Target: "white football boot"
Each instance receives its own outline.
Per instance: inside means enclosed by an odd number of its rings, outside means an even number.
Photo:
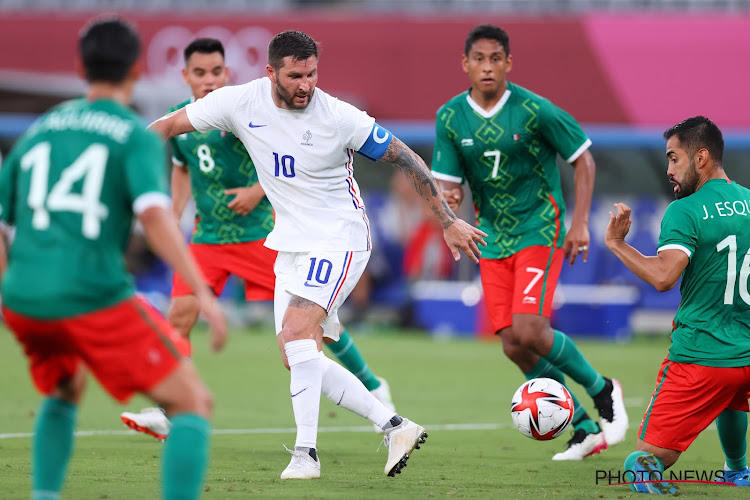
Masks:
[[[402,423],[395,427],[392,427],[386,430],[383,442],[388,448],[388,457],[384,471],[386,475],[392,477],[399,473],[406,465],[412,451],[420,448],[420,444],[424,443],[428,436],[423,427],[403,417]]]
[[[377,399],[387,408],[395,413],[395,406],[392,399],[389,384],[385,379],[380,377],[375,377],[380,381],[381,385],[377,388],[369,392]],[[375,432],[379,434],[383,434],[384,432],[377,424],[373,424]]]
[[[596,395],[593,399],[600,416],[600,423],[607,445],[612,446],[622,442],[625,438],[627,430],[629,426],[629,422],[624,403],[621,385],[616,379],[605,379],[612,389],[606,392],[607,386],[603,389],[601,393]]]
[[[307,452],[295,450],[289,450],[287,447],[287,451],[293,455],[289,464],[279,477],[282,479],[311,479],[320,477],[320,462],[319,457],[313,459]]]
[[[139,413],[123,412],[120,416],[123,423],[130,428],[139,432],[150,435],[162,441],[168,437],[171,427],[171,423],[164,413],[160,408],[145,408]]]
[[[601,430],[596,433],[588,433],[583,429],[579,429],[574,432],[572,437],[567,444],[567,449],[563,452],[558,453],[553,456],[552,460],[557,461],[579,461],[588,456],[599,453],[607,449],[608,446],[605,440],[604,434]]]

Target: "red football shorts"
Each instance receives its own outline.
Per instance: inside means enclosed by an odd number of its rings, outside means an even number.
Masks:
[[[77,371],[81,363],[85,364],[109,394],[121,402],[125,402],[136,392],[147,392],[161,382],[177,368],[182,357],[188,355],[190,346],[156,309],[142,299],[134,296],[107,308],[72,317],[52,320],[36,319],[15,313],[6,307],[2,308],[5,321],[23,348],[29,360],[31,377],[37,389],[43,394],[48,395],[62,382],[71,378]]]
[[[259,241],[225,244],[200,244],[190,243],[189,249],[203,274],[206,281],[216,296],[220,295],[230,275],[235,275],[243,279],[245,283],[245,297],[247,301],[273,300],[274,296],[275,275],[273,270],[277,252],[264,246],[264,239]],[[173,277],[172,298],[191,294],[192,290],[176,272]]]
[[[680,451],[685,451],[702,430],[710,425],[725,408],[749,412],[748,399],[750,395],[750,367],[713,367],[669,361],[665,359],[661,366],[657,380],[655,389],[640,426],[638,437],[644,441],[655,446]]]
[[[535,314],[550,318],[553,297],[563,262],[563,250],[544,246],[531,246],[523,249],[511,256],[503,259],[490,259],[480,258],[480,272],[489,319],[494,333],[512,325],[512,314]]]

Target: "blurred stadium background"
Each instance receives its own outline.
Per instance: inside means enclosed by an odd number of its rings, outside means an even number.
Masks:
[[[143,37],[145,74],[136,90],[135,105],[148,122],[190,94],[181,79],[182,49],[196,36],[216,37],[223,41],[235,84],[265,75],[265,48],[272,35],[284,29],[305,30],[322,44],[319,87],[366,110],[430,162],[436,108],[469,85],[459,65],[466,32],[476,24],[491,22],[508,30],[515,65],[509,79],[554,101],[581,122],[594,143],[591,149],[597,164],[595,196],[590,221],[592,244],[588,262],[564,267],[557,296],[554,324],[568,333],[624,341],[635,331],[667,335],[679,300],[678,289],[662,295],[642,284],[602,246],[610,206],[616,200],[631,204],[635,219],[629,240],[644,253],[654,253],[662,211],[673,197],[665,176],[663,129],[687,117],[702,114],[712,118],[726,134],[725,168],[731,178],[750,186],[750,83],[750,1],[746,0],[348,0],[0,0],[0,151],[4,154],[40,113],[60,101],[79,95],[84,87],[75,73],[76,33],[89,17],[106,12],[118,13],[136,23]],[[358,157],[356,171],[375,230],[375,250],[365,282],[350,299],[350,322],[416,325],[436,335],[487,335],[477,268],[465,258],[458,266],[448,262],[440,239],[423,222],[422,203],[401,195],[401,182],[389,166],[375,165]],[[158,304],[165,305],[171,283],[169,272],[136,241],[131,254],[139,288]],[[269,309],[245,308],[238,286],[230,286],[224,295],[238,323],[270,319]],[[560,169],[567,197],[572,191],[573,169],[561,162]],[[189,213],[182,221],[187,235],[192,225]],[[472,221],[471,209],[466,205],[462,217]]]

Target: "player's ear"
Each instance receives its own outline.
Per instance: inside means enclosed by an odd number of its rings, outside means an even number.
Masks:
[[[266,67],[267,75],[273,84],[276,84],[276,73],[274,68],[269,64],[268,63]]]
[[[697,151],[695,160],[695,164],[700,168],[702,168],[707,165],[710,158],[710,154],[706,148],[702,148]]]
[[[79,57],[76,61],[75,65],[76,73],[79,77],[85,81],[86,79],[86,71],[82,61]]]
[[[512,64],[513,60],[512,59],[512,55],[508,55],[506,59],[506,73],[508,73],[510,72],[512,68]]]
[[[188,73],[187,68],[183,67],[181,71],[183,79],[186,84],[189,84],[188,79]]]
[[[130,71],[129,72],[129,76],[133,81],[137,81],[140,77],[142,73],[142,63],[138,59],[131,67]]]
[[[468,73],[468,62],[469,64],[468,58],[466,54],[462,54],[461,58],[461,62],[462,68],[465,73]]]

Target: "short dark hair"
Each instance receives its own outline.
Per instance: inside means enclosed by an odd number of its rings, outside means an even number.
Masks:
[[[114,83],[120,83],[125,80],[133,65],[140,54],[141,44],[139,36],[134,27],[126,21],[115,17],[108,17],[94,20],[83,28],[79,37],[79,51],[85,71],[87,81],[91,82],[102,81]]]
[[[225,55],[223,44],[218,39],[208,38],[197,38],[190,43],[184,50],[184,58],[185,63],[193,53],[210,54],[215,52],[219,52],[223,58]]]
[[[698,151],[703,148],[707,149],[714,163],[718,165],[722,164],[724,145],[723,135],[719,128],[709,119],[703,116],[697,116],[689,118],[666,130],[663,135],[667,141],[673,136],[677,136],[681,146],[691,158]]]
[[[495,40],[504,47],[506,56],[510,55],[509,35],[501,28],[491,24],[483,24],[475,27],[471,30],[467,36],[465,44],[465,55],[468,56],[472,45],[477,41],[481,39],[486,39]]]
[[[268,62],[277,72],[283,65],[283,59],[291,55],[294,61],[305,60],[312,56],[318,57],[318,43],[305,33],[293,30],[287,30],[276,35],[269,44],[268,49]]]

